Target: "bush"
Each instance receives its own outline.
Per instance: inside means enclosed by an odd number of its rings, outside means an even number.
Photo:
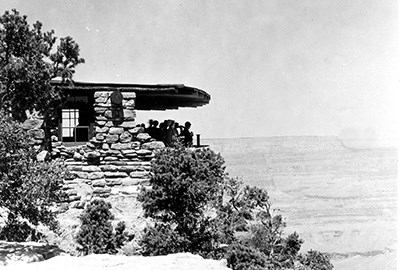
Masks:
[[[331,264],[328,256],[318,251],[313,250],[309,250],[305,255],[301,255],[300,259],[300,263],[303,265],[298,269],[301,270],[331,270],[333,269],[333,265]]]
[[[145,216],[155,219],[155,225],[147,227],[139,243],[142,248],[142,255],[161,255],[179,252],[189,252],[208,257],[219,259],[225,256],[231,269],[282,269],[293,268],[300,263],[298,258],[303,258],[304,263],[310,267],[314,265],[322,267],[328,263],[325,258],[315,254],[299,257],[298,253],[303,241],[296,232],[286,236],[284,234],[285,222],[281,215],[274,213],[271,207],[268,194],[265,190],[257,187],[244,186],[239,180],[228,178],[224,171],[224,162],[221,156],[208,149],[192,150],[179,147],[165,149],[157,153],[152,165],[151,189],[143,189],[139,197],[144,209]],[[239,238],[238,233],[245,233],[244,237]]]
[[[156,224],[154,228],[147,228],[141,242],[145,254],[167,254],[173,251],[178,252],[206,253],[210,252],[216,247],[218,235],[212,219],[206,214],[211,205],[216,204],[221,195],[221,188],[225,175],[222,158],[209,149],[192,150],[181,147],[165,149],[157,153],[152,164],[152,175],[150,182],[152,188],[141,192],[139,199],[143,205],[145,216],[155,218]],[[168,232],[168,237],[156,241],[164,231]],[[165,248],[171,246],[171,249]],[[174,241],[174,243],[167,242]]]
[[[227,260],[228,266],[234,270],[264,270],[267,264],[267,259],[265,255],[256,249],[240,244],[233,244],[229,249],[227,253]]]
[[[53,230],[57,228],[57,223],[54,214],[50,209],[56,202],[60,202],[63,196],[61,189],[61,185],[63,180],[63,166],[58,162],[42,163],[36,161],[36,154],[30,144],[30,139],[26,132],[14,121],[10,118],[0,113],[0,206],[6,210],[7,214],[6,226],[0,231],[0,239],[11,241],[19,241],[23,240],[30,235],[23,227],[30,226],[36,226],[40,223],[48,226]]]
[[[111,222],[114,218],[110,210],[112,205],[102,200],[95,200],[88,204],[84,212],[80,217],[81,222],[82,222],[80,230],[76,236],[76,240],[79,245],[78,249],[82,254],[87,255],[92,253],[97,254],[102,254],[104,253],[113,254],[117,253],[117,249],[122,247],[127,238],[125,231],[125,224],[122,222],[118,223],[114,232]]]
[[[173,253],[177,253],[185,249],[189,245],[188,240],[181,236],[167,224],[156,223],[154,227],[149,226],[144,229],[144,234],[139,243],[142,248],[141,255],[148,256],[152,256],[163,255]]]

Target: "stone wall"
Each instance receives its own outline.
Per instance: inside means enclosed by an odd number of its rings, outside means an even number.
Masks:
[[[64,160],[67,170],[63,188],[68,196],[66,202],[72,207],[80,208],[84,207],[85,203],[95,198],[106,198],[112,196],[118,196],[137,195],[143,186],[147,186],[150,175],[151,160],[154,155],[153,150],[159,149],[165,146],[160,142],[146,142],[134,141],[131,148],[122,150],[112,149],[105,150],[101,149],[94,149],[87,146],[72,148],[68,148],[68,152],[63,151],[70,156]],[[132,139],[137,139],[137,136],[133,136]]]
[[[154,155],[154,151],[165,147],[163,142],[154,141],[143,129],[135,126],[135,113],[134,109],[135,99],[135,93],[120,93],[101,91],[94,94],[95,99],[94,110],[96,114],[94,136],[86,145],[75,147],[66,147],[53,136],[53,151],[59,154],[65,161],[67,172],[63,188],[68,196],[66,200],[70,207],[82,208],[89,201],[95,198],[107,198],[111,196],[122,196],[137,195],[141,188],[147,185],[150,177],[150,162]],[[111,99],[117,95],[117,104]],[[118,95],[121,99],[118,105]]]
[[[27,132],[30,136],[32,140],[31,141],[33,148],[37,151],[41,150],[42,147],[44,142],[45,134],[44,130],[42,129],[43,121],[42,119],[28,119],[22,124],[22,128],[27,131]]]

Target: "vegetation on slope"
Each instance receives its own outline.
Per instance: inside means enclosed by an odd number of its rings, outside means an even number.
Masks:
[[[6,225],[0,231],[0,239],[11,241],[24,241],[29,237],[33,240],[38,237],[35,231],[30,227],[41,224],[48,225],[51,229],[55,229],[57,224],[54,213],[49,208],[62,199],[62,194],[61,187],[63,176],[63,166],[57,162],[51,162],[45,163],[36,161],[36,154],[31,146],[28,134],[21,128],[19,124],[3,114],[0,113],[0,208],[4,209],[6,213]]]
[[[80,251],[82,255],[95,254],[105,254],[103,253],[113,254],[117,253],[117,249],[121,247],[127,238],[125,231],[125,223],[121,221],[117,225],[114,232],[111,222],[114,218],[110,210],[112,205],[102,200],[93,200],[87,205],[85,210],[80,217],[81,223],[82,223],[79,231],[76,237],[76,240],[79,245],[78,251]]]
[[[144,255],[159,255],[178,252],[190,252],[213,258],[227,258],[229,266],[234,269],[333,269],[327,256],[317,251],[310,251],[304,255],[298,253],[303,242],[297,233],[286,235],[284,229],[286,225],[281,215],[273,211],[266,191],[256,187],[244,186],[237,180],[226,176],[223,158],[209,149],[202,149],[194,150],[178,146],[162,150],[156,154],[152,167],[151,188],[142,190],[139,199],[143,204],[145,215],[154,219],[154,225],[146,228],[140,242]]]

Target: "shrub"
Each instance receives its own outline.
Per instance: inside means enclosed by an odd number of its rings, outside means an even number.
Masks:
[[[152,188],[141,192],[139,199],[143,205],[145,216],[154,218],[156,222],[155,228],[147,228],[141,242],[145,254],[165,254],[173,252],[209,253],[216,247],[218,235],[212,219],[206,214],[211,205],[216,204],[221,195],[221,188],[225,175],[222,158],[209,149],[192,150],[181,147],[165,149],[157,153],[152,164],[152,175],[150,182]],[[168,237],[156,241],[151,238],[158,239],[162,232],[168,232]],[[173,244],[165,242],[175,241]],[[164,248],[171,245],[171,249]]]
[[[143,189],[139,197],[144,209],[145,216],[153,218],[156,225],[147,227],[139,243],[142,248],[142,255],[161,255],[179,252],[190,252],[213,258],[220,259],[224,254],[228,261],[229,266],[236,270],[249,269],[282,269],[293,268],[300,263],[298,254],[303,241],[296,232],[286,236],[284,234],[285,222],[281,215],[274,213],[271,207],[268,194],[265,190],[257,187],[244,186],[239,180],[228,178],[224,171],[224,162],[221,156],[208,149],[191,150],[180,147],[165,149],[157,153],[152,165],[151,189]],[[311,254],[301,258],[308,265],[324,266],[329,262],[319,255]],[[244,237],[239,238],[238,232],[245,233]]]
[[[265,255],[257,250],[251,247],[240,244],[233,244],[229,249],[227,253],[227,260],[228,266],[234,270],[264,270],[267,264],[267,259]]]
[[[49,208],[55,203],[61,201],[63,194],[61,190],[61,185],[63,178],[63,167],[59,162],[55,161],[47,163],[37,162],[35,152],[31,147],[29,137],[25,131],[14,121],[0,112],[0,206],[6,210],[7,214],[6,226],[0,231],[0,239],[11,241],[19,241],[23,240],[30,235],[29,230],[23,229],[26,225],[31,226],[36,226],[41,223],[50,227],[50,229],[56,229],[57,223],[54,214]]]
[[[113,254],[117,253],[117,249],[121,247],[127,238],[125,232],[125,224],[121,222],[117,224],[116,231],[114,232],[111,222],[114,218],[110,210],[112,205],[102,200],[94,200],[88,204],[80,219],[82,223],[79,231],[76,237],[76,240],[79,245],[78,250],[85,255],[93,253],[96,254],[102,254],[104,253]]]
[[[188,240],[181,236],[167,224],[160,223],[156,223],[154,227],[149,226],[145,228],[144,234],[139,243],[142,248],[141,255],[148,256],[152,256],[163,255],[172,253],[176,253],[186,249],[185,247],[189,245]]]
[[[301,265],[303,265],[298,269],[301,270],[331,270],[333,269],[333,265],[331,264],[328,256],[318,251],[313,250],[309,250],[305,255],[301,255],[300,260]]]

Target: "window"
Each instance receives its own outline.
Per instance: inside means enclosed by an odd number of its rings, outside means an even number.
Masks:
[[[68,137],[66,138],[74,137],[74,129],[78,124],[79,114],[79,110],[77,109],[63,109],[62,112],[62,136],[63,138]]]
[[[90,131],[89,125],[84,125],[84,118],[79,109],[62,109],[62,119],[61,123],[62,127],[62,142],[87,142],[89,139],[89,129]]]

